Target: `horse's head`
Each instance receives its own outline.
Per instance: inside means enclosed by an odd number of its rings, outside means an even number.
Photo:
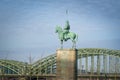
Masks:
[[[60,26],[56,26],[56,32],[55,30],[56,33],[59,32],[57,33],[62,32],[62,28]]]

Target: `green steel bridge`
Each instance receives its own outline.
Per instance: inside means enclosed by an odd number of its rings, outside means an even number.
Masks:
[[[100,77],[109,78],[113,78],[115,80],[120,80],[120,50],[103,49],[95,48],[82,48],[77,50],[77,64],[78,62],[77,69],[77,75],[79,79],[85,78]],[[8,80],[14,78],[13,80],[16,80],[16,78],[23,78],[27,77],[31,78],[29,80],[37,80],[45,78],[49,78],[50,80],[55,80],[56,74],[56,54],[51,54],[53,55],[48,56],[37,61],[31,64],[30,64],[26,62],[21,62],[12,60],[8,60],[0,59],[0,80]],[[23,79],[22,79],[20,80],[25,80]]]

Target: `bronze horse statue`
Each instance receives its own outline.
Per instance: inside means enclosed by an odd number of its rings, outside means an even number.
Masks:
[[[73,43],[72,48],[75,48],[76,46],[76,42],[78,38],[78,35],[72,32],[64,33],[64,30],[59,26],[57,26],[56,29],[56,33],[58,33],[59,39],[61,42],[61,48],[63,48],[63,41],[66,41],[70,39],[72,42]]]

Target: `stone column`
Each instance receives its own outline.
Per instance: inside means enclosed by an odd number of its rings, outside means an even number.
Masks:
[[[58,49],[57,52],[57,58],[56,62],[57,60],[56,64],[57,70],[57,74],[56,79],[59,80],[77,80],[77,53],[76,49]]]

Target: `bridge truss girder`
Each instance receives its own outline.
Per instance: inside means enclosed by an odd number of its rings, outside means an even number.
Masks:
[[[83,58],[84,60],[85,69],[83,69],[87,72],[89,72],[88,70],[90,66],[88,65],[91,65],[90,72],[91,74],[95,73],[94,66],[97,65],[97,69],[96,70],[97,74],[100,74],[101,72],[101,65],[103,65],[103,67],[104,71],[102,72],[106,73],[107,72],[107,68],[108,64],[107,66],[108,58],[107,58],[108,56],[117,57],[119,60],[120,58],[120,50],[103,49],[96,48],[84,48],[82,49],[78,49],[77,52],[78,63],[79,65],[78,67],[80,71],[79,70],[79,74],[83,73],[81,72],[83,67]],[[9,69],[9,70],[13,71],[14,74],[27,75],[35,75],[50,74],[55,74],[56,72],[56,54],[55,54],[48,56],[39,60],[36,62],[32,64],[29,64],[21,62],[10,60],[0,60],[0,67],[1,65],[0,69],[2,69],[2,67]],[[96,65],[95,62],[95,57],[97,58],[96,61]],[[101,62],[101,58],[103,59]],[[7,74],[6,72],[5,74]]]

